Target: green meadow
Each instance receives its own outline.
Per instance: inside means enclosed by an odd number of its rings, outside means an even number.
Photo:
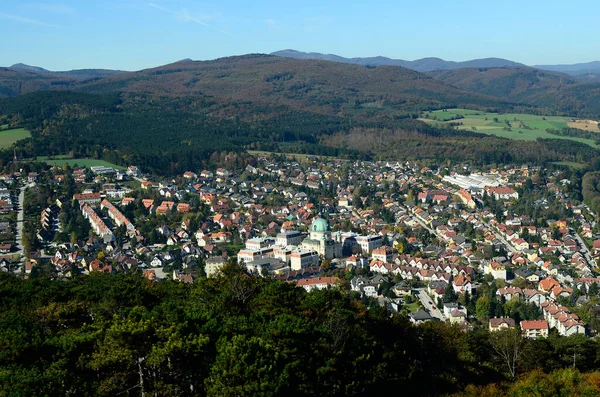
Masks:
[[[63,155],[58,156],[46,157],[41,156],[37,157],[36,161],[45,163],[49,165],[58,166],[63,166],[65,163],[72,167],[75,166],[83,167],[102,166],[111,167],[117,169],[125,169],[125,167],[119,166],[116,165],[103,160],[88,158],[83,158],[73,159]]]
[[[0,129],[0,148],[7,148],[11,146],[18,141],[27,138],[31,136],[30,132],[22,128],[18,129]]]
[[[441,125],[453,123],[463,123],[455,128],[516,140],[534,141],[538,138],[551,139],[567,139],[584,143],[596,148],[600,148],[593,139],[553,135],[545,131],[549,129],[560,129],[568,127],[567,123],[572,122],[573,118],[556,116],[540,116],[527,114],[509,113],[503,114],[464,109],[449,109],[433,111],[425,113],[426,117],[419,120],[434,125]],[[457,120],[452,119],[458,115],[465,117]],[[598,136],[600,140],[600,129]]]

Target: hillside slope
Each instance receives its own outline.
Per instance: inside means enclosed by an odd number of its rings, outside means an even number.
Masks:
[[[462,89],[503,99],[507,101],[526,104],[555,112],[573,116],[579,116],[600,117],[600,83],[580,83],[574,77],[561,73],[529,68],[465,68],[456,70],[427,72],[429,76]]]
[[[361,66],[313,60],[299,60],[263,55],[249,55],[202,62],[184,61],[134,73],[109,77],[79,86],[78,90],[95,93],[102,93],[118,91],[127,94],[141,94],[155,96],[184,96],[191,95],[201,98],[210,98],[219,102],[251,102],[257,105],[285,106],[295,109],[328,114],[342,114],[355,113],[365,110],[375,114],[382,109],[405,112],[450,105],[482,107],[504,107],[508,105],[503,101],[462,90],[409,69],[390,66],[371,68]]]
[[[49,75],[23,70],[15,70],[8,68],[0,68],[0,98],[7,98],[29,93],[46,90],[61,90],[67,88],[74,88],[76,81],[71,79],[60,76]]]

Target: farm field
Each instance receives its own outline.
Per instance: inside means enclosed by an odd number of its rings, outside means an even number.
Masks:
[[[47,157],[39,156],[36,161],[43,162],[49,165],[60,166],[67,164],[72,167],[76,165],[80,167],[84,167],[101,166],[111,167],[117,169],[125,169],[125,167],[119,166],[108,162],[103,160],[88,158],[82,158],[74,159],[64,155],[60,156]]]
[[[600,133],[599,123],[597,121],[591,120],[574,120],[576,121],[568,122],[567,125],[572,128],[575,128],[587,131],[598,132]]]
[[[22,129],[0,129],[0,148],[7,148],[19,140],[27,138],[31,136],[30,132],[26,130],[21,128]]]
[[[538,138],[551,139],[566,139],[584,143],[596,148],[600,148],[593,139],[553,135],[545,131],[549,129],[561,129],[578,125],[588,125],[587,131],[594,131],[588,126],[592,125],[592,120],[585,124],[579,123],[572,118],[556,116],[542,116],[513,113],[502,114],[465,109],[449,109],[429,112],[421,120],[433,125],[441,125],[455,122],[463,123],[455,128],[516,140],[534,141]],[[598,139],[600,139],[600,129],[596,129],[598,133]],[[453,119],[458,115],[465,118]]]

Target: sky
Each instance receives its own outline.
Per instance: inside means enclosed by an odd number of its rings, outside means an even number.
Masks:
[[[493,5],[481,0],[378,1],[328,0],[277,1],[265,0],[244,1],[220,0],[204,1],[182,0],[0,0],[0,66],[8,66],[20,62],[53,70],[67,70],[85,68],[136,70],[162,65],[186,58],[201,60],[252,53],[269,53],[284,49],[329,53],[350,57],[385,56],[398,59],[412,60],[427,57],[436,57],[456,61],[490,57],[500,57],[530,65],[589,62],[600,59],[600,22],[600,0],[574,0],[569,2],[554,0],[502,0]]]

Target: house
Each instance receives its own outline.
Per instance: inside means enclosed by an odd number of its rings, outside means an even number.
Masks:
[[[419,310],[413,313],[409,314],[410,321],[416,325],[425,323],[425,322],[433,320],[433,318],[429,313],[422,309],[419,309]]]
[[[488,194],[492,196],[497,200],[503,200],[518,199],[519,195],[517,191],[507,186],[499,186],[495,187],[489,186],[484,189]]]
[[[185,173],[184,171],[183,177],[186,179],[196,179],[198,175],[190,171],[186,171]]]
[[[541,306],[547,299],[545,295],[536,290],[532,289],[524,289],[523,292],[523,296],[524,300],[528,303],[533,303],[537,305],[537,306]]]
[[[155,280],[156,278],[156,273],[154,269],[144,269],[143,272],[143,277],[151,281]]]
[[[515,328],[515,320],[508,318],[503,317],[501,318],[493,318],[489,320],[489,330],[490,332],[497,331],[505,329]]]
[[[377,248],[372,251],[372,256],[371,254],[372,259],[388,263],[392,262],[393,255],[394,251],[392,247],[386,246],[382,246],[378,248]]]
[[[453,281],[452,283],[454,292],[458,294],[468,293],[472,296],[472,286],[471,277],[467,275],[468,276],[464,276],[460,273]]]
[[[214,258],[209,258],[206,260],[205,267],[205,272],[208,278],[209,277],[215,277],[220,270],[225,266],[226,261],[221,257],[212,257]]]
[[[496,295],[505,301],[509,301],[514,298],[518,299],[522,297],[523,293],[521,289],[522,288],[514,287],[503,287],[505,288],[501,288],[496,291]]]
[[[150,266],[157,268],[158,267],[162,267],[163,263],[161,259],[157,256],[155,256],[150,263]]]
[[[507,274],[505,266],[497,262],[493,261],[488,265],[488,274],[491,274],[494,279],[499,279],[506,280]]]
[[[222,177],[226,177],[230,175],[230,172],[222,168],[218,168],[216,171],[217,176]]]
[[[309,292],[314,289],[325,289],[330,287],[334,285],[339,282],[339,277],[313,277],[311,278],[306,278],[295,281],[296,285],[303,288]]]
[[[134,176],[132,177],[137,177],[141,176],[141,173],[137,166],[134,166],[132,165],[127,168],[127,175]]]
[[[290,266],[292,270],[299,270],[310,267],[314,266],[318,266],[319,262],[319,256],[317,252],[313,250],[302,249],[298,249],[293,251],[290,256]]]
[[[213,178],[213,173],[211,171],[207,170],[204,170],[200,173],[200,177],[203,178],[207,179],[209,178]]]
[[[546,279],[540,281],[538,285],[538,290],[542,292],[547,293],[551,292],[555,287],[560,287],[560,285],[558,281],[551,277],[547,277]]]
[[[464,189],[460,189],[456,194],[458,197],[467,207],[472,209],[476,208],[476,203],[473,199],[470,193],[468,192]]]
[[[101,202],[101,197],[100,193],[84,193],[80,194],[74,194],[73,199],[77,201],[81,204],[87,204],[91,206],[96,206],[100,204]]]
[[[520,327],[522,331],[523,336],[528,338],[535,339],[542,337],[544,338],[548,337],[548,322],[545,320],[530,320],[526,321],[520,321]]]
[[[457,324],[465,322],[467,320],[467,316],[466,309],[460,309],[456,308],[458,309],[454,309],[451,311],[449,319],[451,324]]]

